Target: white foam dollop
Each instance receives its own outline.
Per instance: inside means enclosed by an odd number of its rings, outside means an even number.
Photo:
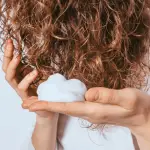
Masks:
[[[73,79],[67,80],[63,75],[56,73],[58,74],[51,75],[48,79],[48,80],[44,82],[39,85],[37,91],[39,101],[40,100],[44,100],[52,102],[69,102],[80,101],[84,101],[84,96],[87,89],[84,83],[77,79]]]

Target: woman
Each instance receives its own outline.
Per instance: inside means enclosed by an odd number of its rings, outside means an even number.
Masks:
[[[93,123],[99,124],[101,123],[122,125],[130,128],[136,136],[140,146],[143,150],[149,149],[149,145],[147,133],[143,130],[149,128],[149,113],[145,114],[149,109],[149,96],[135,89],[123,89],[127,87],[134,87],[141,89],[144,85],[145,75],[149,73],[147,62],[144,59],[149,50],[149,0],[126,1],[108,0],[75,1],[69,0],[64,1],[58,0],[57,2],[47,0],[41,1],[24,1],[20,0],[10,1],[5,0],[5,9],[1,12],[3,20],[3,24],[2,31],[7,39],[8,35],[17,41],[15,49],[18,52],[12,60],[14,50],[13,43],[9,39],[5,51],[5,55],[3,63],[3,69],[6,73],[6,78],[24,101],[24,107],[37,112],[37,118],[37,122],[33,136],[33,144],[36,149],[54,149],[56,138],[56,126],[59,119],[57,115],[53,111],[57,113],[65,113],[87,119]],[[58,104],[48,104],[47,102],[37,103],[37,98],[29,97],[36,94],[30,85],[38,76],[38,72],[44,81],[50,75],[56,72],[62,73],[68,78],[74,77],[80,79],[87,85],[88,89],[99,86],[104,87],[98,90],[101,94],[97,96],[97,102],[91,93],[97,92],[97,89],[92,89],[86,93],[86,103]],[[32,65],[38,69],[25,76],[31,69]],[[107,114],[110,109],[115,113]],[[89,111],[80,111],[85,107]],[[130,124],[133,119],[136,124]],[[40,110],[46,110],[46,112],[38,112]],[[43,132],[43,125],[47,127]],[[139,125],[139,117],[142,121]],[[140,129],[133,126],[140,126]],[[121,89],[123,90],[111,90],[113,89]],[[73,104],[75,108],[71,109]],[[67,110],[63,108],[69,108]],[[34,104],[30,106],[34,102]]]

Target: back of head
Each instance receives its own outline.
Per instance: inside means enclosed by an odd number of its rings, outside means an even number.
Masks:
[[[77,78],[85,82],[88,87],[101,86],[112,88],[136,87],[141,88],[145,75],[145,70],[142,68],[149,65],[144,63],[144,57],[146,53],[148,53],[150,44],[149,39],[150,41],[150,7],[149,0],[78,0],[76,1],[70,0],[5,0],[5,3],[0,3],[4,7],[1,12],[2,32],[4,36],[3,39],[10,37],[16,41],[16,50],[20,51],[23,55],[22,60],[23,63],[22,68],[26,71],[30,65],[35,66],[46,79],[51,74],[56,73],[60,73],[64,75],[68,78]]]

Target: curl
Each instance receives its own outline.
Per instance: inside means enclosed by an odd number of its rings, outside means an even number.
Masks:
[[[0,36],[1,40],[4,41],[10,36],[15,42],[15,50],[22,53],[22,69],[27,71],[29,66],[33,66],[37,68],[44,80],[50,75],[57,72],[62,74],[69,78],[77,78],[85,82],[88,88],[96,86],[100,86],[118,89],[126,87],[133,87],[140,88],[149,84],[145,82],[145,78],[149,73],[149,62],[147,58],[145,62],[145,55],[149,53],[150,41],[150,19],[149,15],[150,7],[148,0],[87,0],[79,0],[75,1],[71,0],[58,0],[54,1],[44,0],[5,0],[5,3],[1,0],[1,10],[0,15],[1,19],[0,28],[1,33]],[[21,76],[23,77],[28,71]],[[3,46],[2,42],[1,49]]]

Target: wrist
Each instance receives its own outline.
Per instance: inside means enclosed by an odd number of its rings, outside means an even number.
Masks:
[[[146,141],[150,143],[150,124],[146,126],[137,127],[132,129],[131,128],[131,132],[135,135],[135,137],[141,141],[145,141],[146,143]]]
[[[43,117],[37,114],[36,117],[36,123],[39,124],[48,124],[49,125],[53,123],[57,123],[58,122],[59,114],[58,113],[54,113],[53,115],[47,117]]]

